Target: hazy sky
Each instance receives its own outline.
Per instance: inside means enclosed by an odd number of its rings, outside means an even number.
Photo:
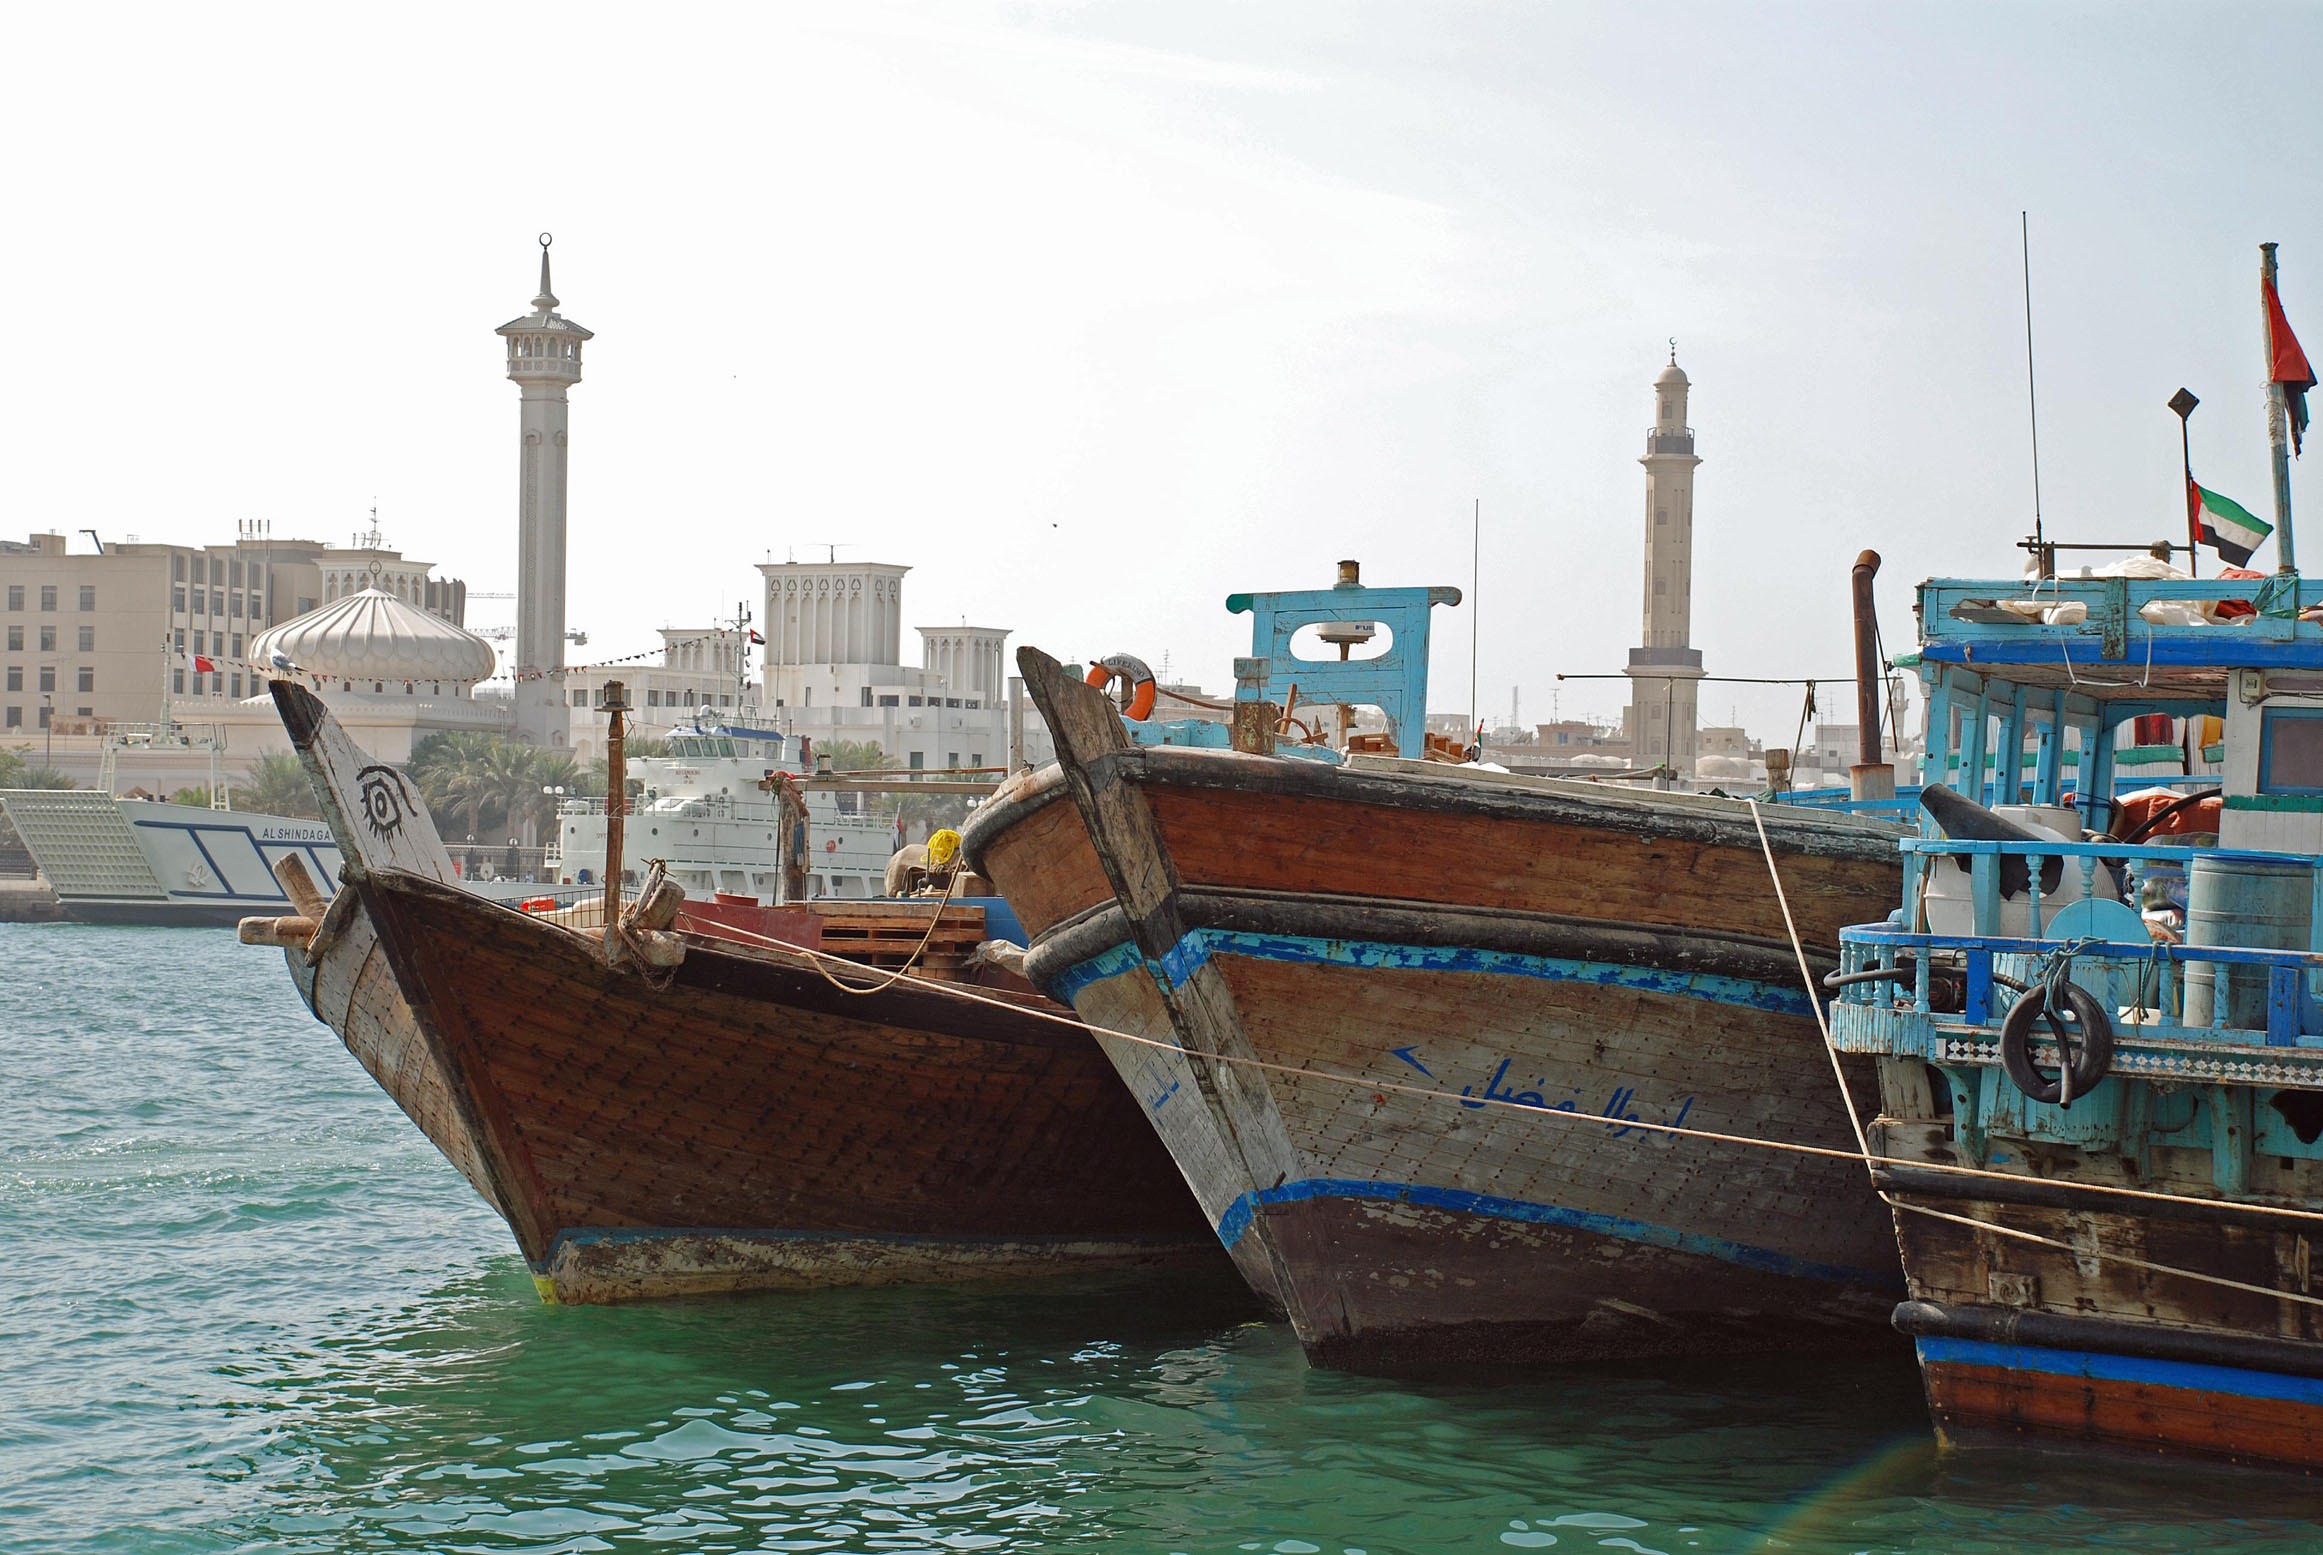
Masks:
[[[597,331],[573,405],[570,618],[608,656],[761,593],[753,562],[790,553],[908,562],[911,619],[1000,625],[1069,659],[1128,650],[1219,688],[1248,638],[1228,591],[1325,585],[1337,557],[1358,556],[1371,583],[1470,583],[1469,503],[1482,498],[1481,701],[1546,719],[1558,674],[1617,670],[1640,631],[1641,452],[1653,378],[1676,335],[1699,437],[1695,638],[1715,674],[1846,674],[1845,573],[1858,548],[1881,550],[1889,646],[1908,640],[1912,580],[2013,568],[2031,516],[2017,212],[2030,208],[2044,508],[2053,537],[2139,540],[2183,533],[2171,391],[2192,387],[2197,476],[2267,513],[2255,245],[2280,240],[2291,320],[2323,349],[2323,21],[2312,6],[1069,5],[879,5],[806,7],[17,7],[4,68],[6,534],[53,528],[200,544],[249,519],[343,542],[377,505],[389,540],[488,591],[512,586],[517,405],[492,328],[526,309],[545,228],[566,313]],[[1788,738],[1797,693],[1706,687],[1702,714]],[[1433,705],[1468,705],[1470,608],[1439,613]],[[2300,468],[2309,556],[2323,566],[2323,484]],[[1563,712],[1613,714],[1618,686],[1567,682]]]

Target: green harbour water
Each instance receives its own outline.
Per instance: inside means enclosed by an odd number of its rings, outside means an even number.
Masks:
[[[276,953],[238,946],[230,931],[0,926],[0,1551],[1183,1551],[1331,1555],[1509,1551],[2313,1551],[2323,1547],[2323,1483],[2207,1467],[2005,1450],[1943,1457],[1933,1449],[1909,1354],[1618,1367],[1423,1387],[1312,1371],[1283,1327],[1266,1324],[1229,1275],[755,1297],[620,1308],[542,1307],[503,1227],[298,1001]]]

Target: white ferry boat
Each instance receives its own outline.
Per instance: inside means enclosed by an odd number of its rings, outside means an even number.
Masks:
[[[316,880],[336,880],[342,859],[325,822],[234,810],[220,771],[221,738],[213,727],[167,723],[113,726],[102,752],[99,785],[93,789],[0,791],[0,804],[68,915],[88,923],[164,925],[233,925],[244,915],[291,910],[272,868],[283,856],[297,856]],[[124,756],[208,759],[210,805],[196,806],[115,795],[118,762]]]
[[[669,876],[697,901],[721,892],[773,905],[779,900],[782,868],[777,800],[758,785],[776,770],[807,776],[810,758],[800,737],[744,726],[703,721],[670,736],[670,755],[630,759],[626,772],[645,787],[625,825],[625,850],[633,872],[655,857],[665,861]],[[887,862],[901,840],[893,821],[873,812],[865,794],[808,793],[807,886],[811,898],[870,899],[883,894]],[[601,882],[606,820],[601,799],[571,799],[562,806],[555,845],[547,857],[548,877],[564,887]]]

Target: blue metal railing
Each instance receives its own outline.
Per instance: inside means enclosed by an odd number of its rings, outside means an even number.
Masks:
[[[1902,922],[1915,921],[1933,896],[1930,872],[1949,858],[1968,872],[1973,933],[1921,933],[1890,924],[1856,926],[1842,930],[1839,1005],[1896,1005],[1890,990],[1899,980],[1910,983],[1910,1010],[1929,1016],[1935,963],[1940,956],[1957,964],[1967,983],[1957,1021],[1969,1027],[1986,1027],[1994,1017],[1996,958],[2023,958],[2026,968],[2059,952],[2062,941],[2048,930],[2063,906],[2114,896],[2114,871],[2127,877],[2122,895],[2132,906],[2145,899],[2150,884],[2184,881],[2196,860],[2298,868],[2308,874],[2309,924],[2323,923],[2323,859],[2309,856],[2170,846],[2129,846],[2110,842],[2020,841],[1914,838],[1898,843],[1907,860]],[[2251,978],[2264,978],[2267,1015],[2264,1044],[2296,1046],[2316,989],[2323,988],[2323,954],[2315,950],[2167,943],[2146,940],[2076,940],[2074,957],[2129,976],[2141,1010],[2150,1002],[2158,1018],[2149,1034],[2222,1040],[2235,1002],[2247,1006]],[[2003,860],[2023,859],[2027,875],[2020,888],[2027,930],[2013,934],[2003,928]],[[2203,1026],[2187,1028],[2181,1019],[2186,968],[2203,967],[2212,1004]],[[1847,981],[1852,975],[1894,971],[1898,978]],[[2049,864],[2059,866],[2056,884],[2043,886]]]
[[[2177,944],[2075,941],[2074,961],[2131,977],[2154,1018],[2142,1028],[2147,1040],[2179,1039],[2287,1047],[2301,1045],[2301,983],[2323,975],[2323,952]],[[2021,958],[2026,973],[2060,950],[2060,941],[2016,937],[1935,935],[1879,926],[1856,926],[1841,932],[1841,964],[1832,1012],[1837,1035],[1847,1006],[1900,1007],[1890,988],[1907,984],[1911,992],[1900,1006],[1922,1016],[1932,1016],[1936,956],[1949,953],[1961,957],[1962,1008],[1944,1017],[1966,1027],[1997,1027],[2011,999],[1995,999],[1996,978],[2010,977],[2005,958]],[[2234,986],[2262,976],[2266,993],[2267,1023],[2262,1032],[2228,1025]],[[2211,1014],[2206,1026],[2187,1026],[2182,1018],[2185,971],[2199,965],[2212,969]],[[1849,981],[1856,973],[1894,971],[1893,979]]]

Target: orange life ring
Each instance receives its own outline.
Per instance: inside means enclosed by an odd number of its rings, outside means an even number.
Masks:
[[[1155,708],[1157,688],[1153,674],[1144,662],[1131,655],[1119,654],[1110,656],[1091,667],[1086,676],[1086,684],[1102,689],[1111,681],[1119,680],[1124,688],[1120,698],[1123,717],[1134,722],[1143,722],[1151,716]]]
[[[826,840],[826,852],[836,852],[838,845],[837,840],[835,838]]]

